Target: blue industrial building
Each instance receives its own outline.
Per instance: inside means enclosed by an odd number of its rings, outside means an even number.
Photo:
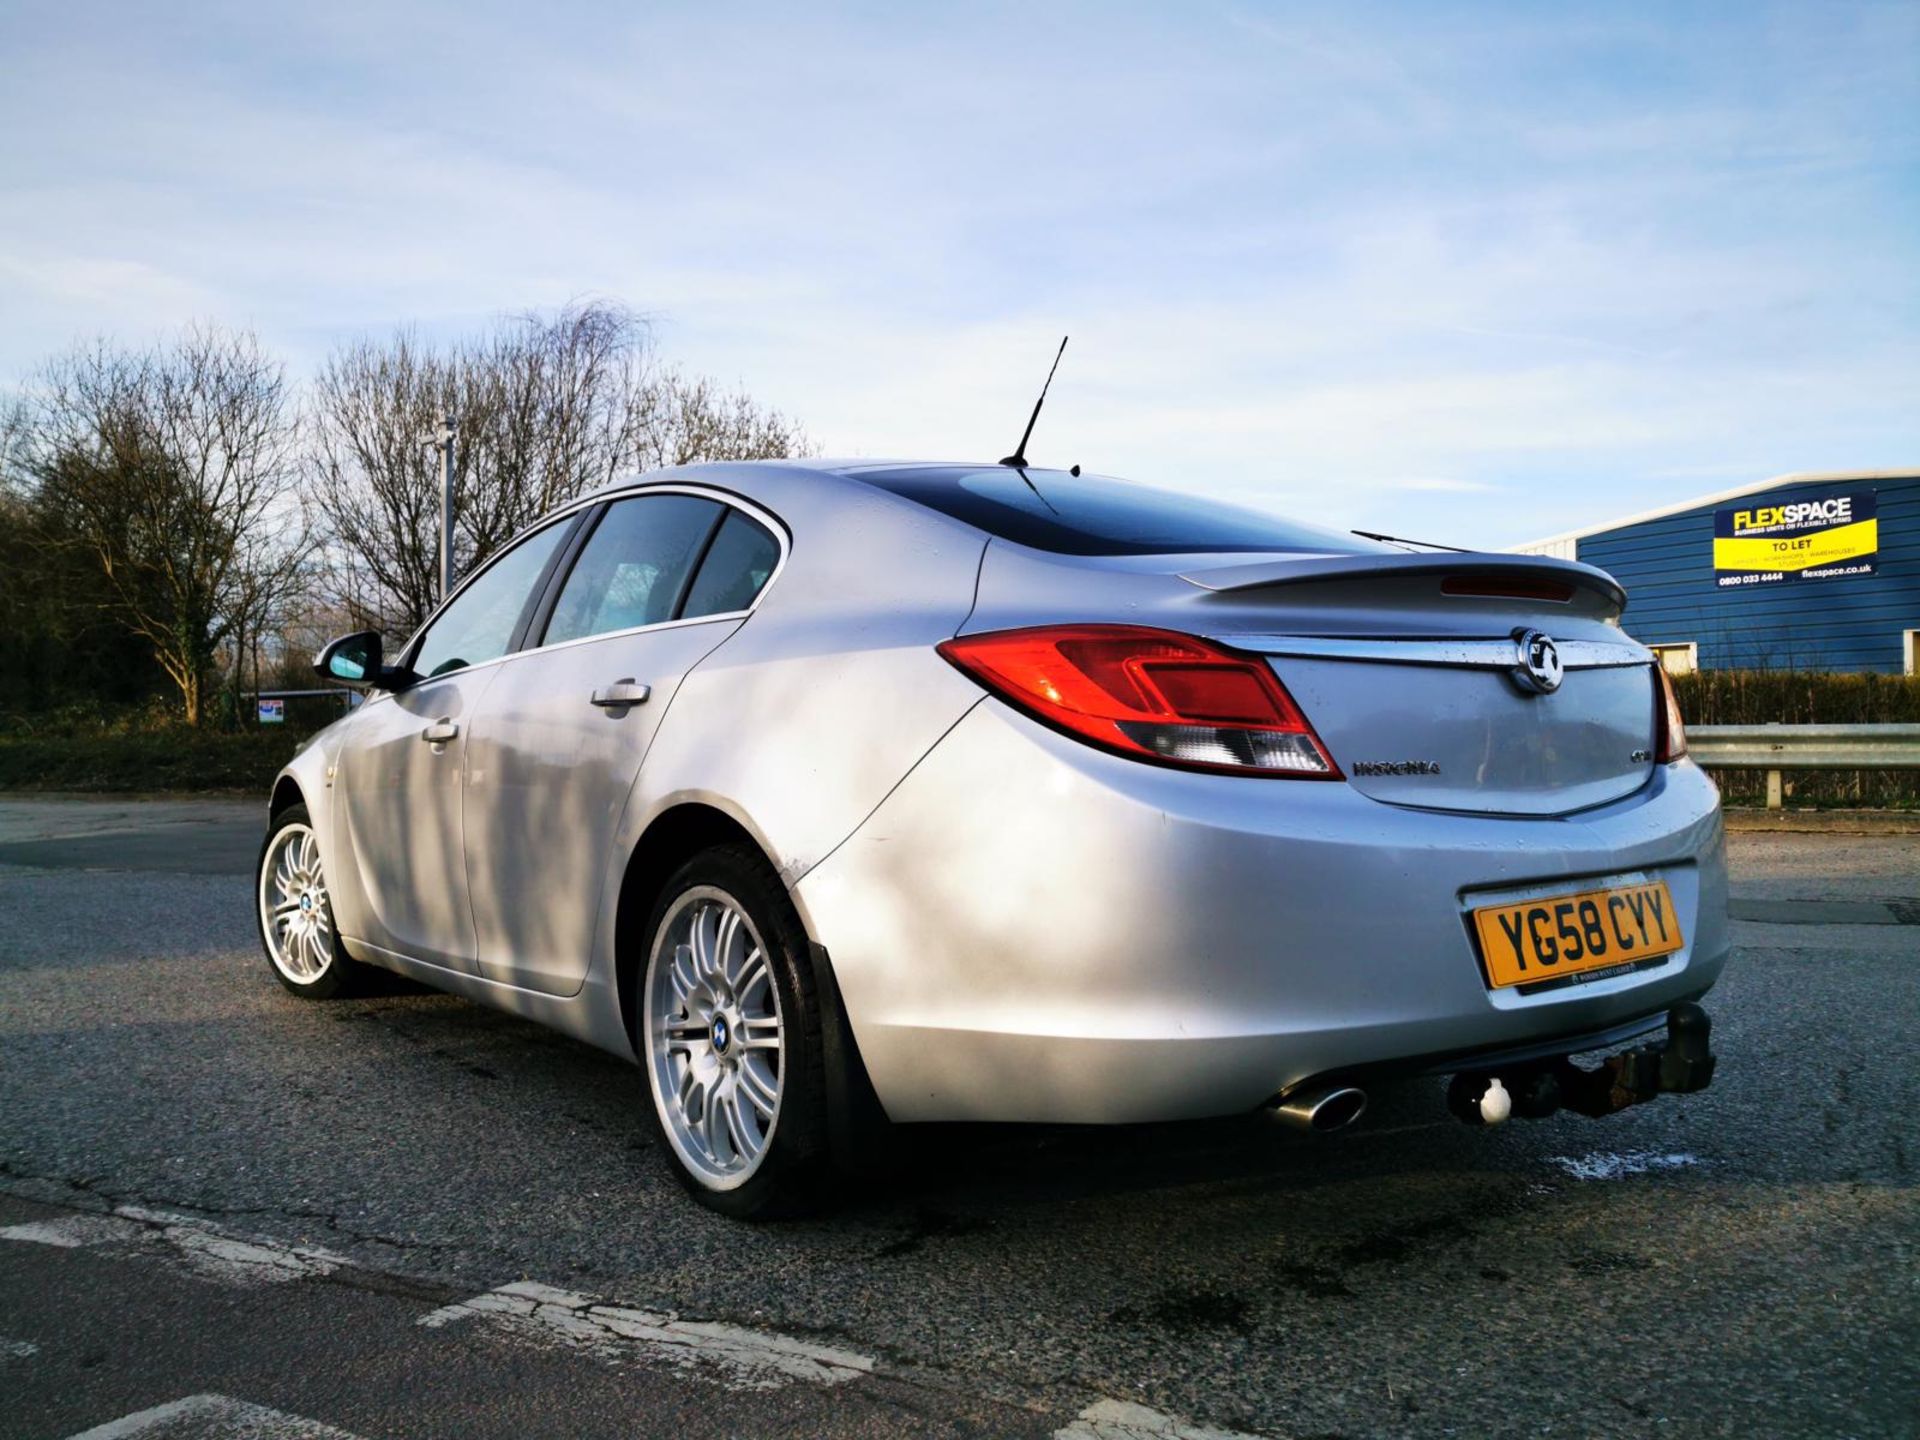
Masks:
[[[1920,673],[1920,472],[1857,472],[1790,475],[1515,547],[1519,551],[1578,559],[1614,574],[1630,595],[1623,628],[1657,650],[1672,671],[1737,668]]]

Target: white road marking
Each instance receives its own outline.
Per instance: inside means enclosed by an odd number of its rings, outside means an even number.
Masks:
[[[193,1396],[122,1417],[76,1435],[69,1440],[193,1440],[358,1440],[352,1433],[308,1419],[216,1394]]]
[[[0,1358],[17,1359],[29,1358],[38,1353],[40,1347],[34,1342],[16,1340],[0,1337]]]
[[[137,1241],[141,1233],[141,1227],[125,1219],[103,1215],[74,1215],[51,1221],[31,1222],[0,1228],[0,1239],[66,1248],[80,1248],[103,1244]]]
[[[1052,1440],[1261,1440],[1257,1436],[1205,1427],[1128,1402],[1106,1399],[1084,1409],[1073,1423],[1055,1432]]]
[[[1594,1152],[1578,1157],[1552,1157],[1553,1163],[1558,1165],[1572,1178],[1583,1181],[1615,1179],[1660,1170],[1671,1170],[1689,1167],[1699,1163],[1696,1156],[1687,1152],[1664,1153],[1641,1151],[1621,1152]]]
[[[0,1239],[68,1248],[102,1247],[126,1251],[159,1253],[204,1278],[245,1286],[284,1282],[328,1274],[345,1262],[344,1258],[318,1248],[235,1238],[196,1218],[124,1205],[110,1215],[79,1215],[0,1228]]]
[[[767,1390],[798,1382],[831,1385],[845,1383],[873,1371],[872,1357],[779,1334],[718,1323],[682,1320],[670,1314],[600,1303],[594,1297],[524,1280],[442,1308],[422,1317],[418,1323],[432,1329],[471,1319],[485,1320],[530,1338],[578,1345],[610,1358],[631,1356],[706,1375],[733,1390]]]
[[[266,1241],[235,1239],[192,1217],[128,1206],[119,1208],[115,1214],[159,1228],[160,1237],[172,1247],[189,1268],[204,1277],[244,1285],[279,1283],[329,1274],[345,1262],[345,1258],[315,1247],[288,1246]]]

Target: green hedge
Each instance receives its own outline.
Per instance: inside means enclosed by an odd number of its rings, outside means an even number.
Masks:
[[[293,754],[302,736],[282,729],[260,728],[231,734],[182,728],[110,734],[0,735],[0,789],[101,792],[186,791],[238,791],[264,796],[276,773]]]
[[[1675,678],[1675,688],[1685,722],[1702,725],[1890,723],[1920,723],[1920,676],[1728,670],[1700,672]]]
[[[1727,670],[1675,677],[1675,688],[1684,720],[1691,725],[1920,723],[1920,677],[1808,672]],[[1783,777],[1788,802],[1796,806],[1910,808],[1920,805],[1920,775],[1913,772],[1789,771]],[[1765,771],[1728,769],[1714,772],[1727,804],[1764,805]]]

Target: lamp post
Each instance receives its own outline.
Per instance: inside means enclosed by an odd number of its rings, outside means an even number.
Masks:
[[[439,541],[439,599],[444,602],[454,586],[453,528],[454,524],[454,442],[456,423],[452,416],[445,416],[441,421],[438,431],[427,442],[438,450],[440,458],[440,518]]]

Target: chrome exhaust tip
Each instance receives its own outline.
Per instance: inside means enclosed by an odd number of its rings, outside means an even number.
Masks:
[[[1274,1105],[1271,1112],[1276,1118],[1298,1129],[1319,1133],[1330,1133],[1347,1127],[1360,1118],[1368,1104],[1366,1092],[1348,1085],[1299,1091]]]

